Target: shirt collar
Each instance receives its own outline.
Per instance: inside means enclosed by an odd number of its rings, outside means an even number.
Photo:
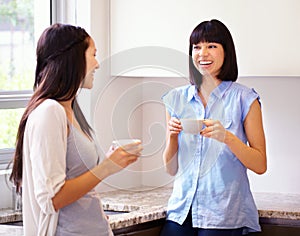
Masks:
[[[212,92],[212,94],[216,96],[217,98],[221,99],[225,92],[231,85],[234,82],[230,81],[222,81]],[[194,98],[199,95],[195,85],[191,85],[188,91],[187,97],[187,101],[189,102]]]
[[[189,102],[196,96],[197,92],[196,86],[194,85],[193,85],[189,87],[187,97],[187,101]]]
[[[232,82],[233,81],[223,81],[212,91],[212,95],[213,94],[220,99],[222,98],[227,89],[231,86]]]

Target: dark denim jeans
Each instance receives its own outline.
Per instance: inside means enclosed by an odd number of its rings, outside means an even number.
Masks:
[[[182,225],[179,224],[172,221],[167,220],[164,225],[160,234],[160,236],[242,236],[243,228],[233,229],[211,229],[193,228],[192,225],[192,218],[190,212],[187,217],[187,218]]]

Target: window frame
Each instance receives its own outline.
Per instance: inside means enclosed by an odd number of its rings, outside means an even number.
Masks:
[[[10,109],[25,108],[29,101],[31,97],[33,92],[29,90],[23,90],[17,91],[11,90],[13,91],[1,91],[0,94],[0,109]],[[13,148],[8,148],[0,149],[0,170],[6,169],[9,163],[12,159],[13,155],[15,151],[15,148],[11,147]]]
[[[69,23],[76,24],[78,3],[77,0],[49,0],[49,16],[48,20],[50,25],[57,22],[64,23]],[[34,91],[28,90],[12,90],[10,91],[0,91],[0,109],[10,109],[25,108],[27,105]],[[12,161],[12,159],[16,148],[8,148],[0,149],[0,174],[8,168],[8,164]],[[33,0],[37,3],[40,0]],[[38,11],[37,6],[35,11]],[[37,26],[38,28],[41,26]]]
[[[49,16],[48,20],[50,25],[57,22],[63,23],[67,23],[76,24],[76,20],[78,15],[77,12],[78,3],[77,0],[49,0]],[[27,105],[34,91],[28,90],[20,90],[16,91],[12,90],[10,91],[0,91],[0,109],[10,109],[25,108]],[[8,165],[11,161],[15,150],[15,148],[6,148],[4,149],[0,149],[0,171],[7,169]],[[34,0],[36,3],[40,0]],[[36,8],[35,11],[39,11]]]
[[[12,109],[25,108],[27,105],[34,91],[30,90],[8,90],[6,91],[0,91],[0,109],[4,110],[5,109]],[[10,161],[11,163],[15,150],[14,146],[10,148],[4,148],[0,149],[0,173],[4,172],[8,169]],[[49,0],[49,16],[48,20],[46,19],[49,23],[50,26],[57,18],[58,13],[59,15],[58,7],[57,9],[59,0]],[[37,4],[38,0],[34,0]]]

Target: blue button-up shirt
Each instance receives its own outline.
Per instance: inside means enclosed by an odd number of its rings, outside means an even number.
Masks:
[[[244,232],[260,231],[258,212],[251,193],[247,173],[247,169],[230,150],[225,144],[213,139],[204,137],[199,134],[195,135],[182,132],[178,136],[179,141],[178,152],[178,170],[174,182],[173,191],[168,204],[167,219],[182,224],[186,218],[189,211],[191,210],[192,216],[193,227],[202,228],[237,228],[244,227]],[[247,143],[247,139],[243,124],[251,105],[255,99],[259,99],[258,95],[254,90],[235,82],[223,81],[219,86],[212,91],[205,108],[198,94],[197,89],[192,85],[183,86],[172,90],[166,94],[162,98],[167,110],[171,116],[179,119],[184,118],[211,119],[219,120],[225,128],[237,136],[242,142]]]

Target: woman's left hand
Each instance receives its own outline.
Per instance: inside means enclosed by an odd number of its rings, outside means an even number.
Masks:
[[[220,121],[211,119],[205,119],[203,122],[206,127],[202,130],[200,132],[201,135],[208,138],[212,138],[218,140],[218,141],[223,143],[225,142],[226,132],[227,132],[223,125],[222,125]]]

